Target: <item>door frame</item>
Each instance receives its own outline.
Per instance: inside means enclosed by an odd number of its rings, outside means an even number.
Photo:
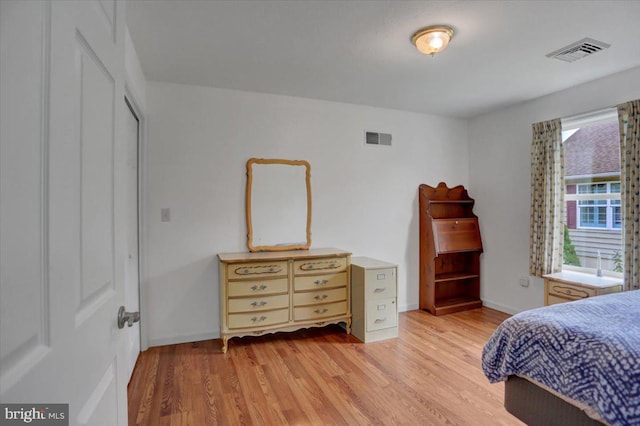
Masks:
[[[137,190],[138,228],[138,284],[140,319],[140,347],[141,351],[146,351],[149,347],[148,343],[147,308],[146,281],[146,241],[144,232],[146,221],[145,197],[146,177],[147,176],[146,169],[146,118],[139,98],[132,89],[128,73],[127,74],[125,83],[124,98],[124,105],[132,110],[138,121],[138,139],[137,156],[138,186]]]

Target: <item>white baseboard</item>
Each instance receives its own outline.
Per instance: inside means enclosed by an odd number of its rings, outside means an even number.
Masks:
[[[483,299],[482,302],[483,302],[483,306],[500,311],[500,312],[507,313],[513,315],[518,313],[522,311],[521,310],[508,306],[490,301],[490,300]]]
[[[487,300],[483,299],[483,306],[513,315],[514,314],[521,312],[521,310],[508,306],[497,303]],[[402,312],[414,310],[419,310],[419,304],[411,304],[409,305],[398,306],[398,312]]]
[[[411,305],[406,305],[398,306],[398,312],[403,312],[415,310],[419,309],[419,304],[409,304]]]
[[[201,333],[186,335],[173,336],[169,337],[157,338],[149,338],[149,347],[161,346],[177,344],[194,342],[206,340],[217,339],[221,338],[219,332],[211,332],[207,333]]]
[[[149,347],[163,346],[176,344],[187,343],[220,338],[219,332],[210,332],[208,333],[199,333],[187,335],[183,335],[149,339]],[[487,300],[483,299],[483,306],[510,314],[515,314],[521,311],[520,310]],[[406,305],[398,306],[398,312],[405,312],[419,309],[419,304],[408,304]]]
[[[183,335],[149,339],[149,347],[161,346],[185,343],[187,343],[220,338],[219,332],[210,332],[208,333],[199,333],[187,335]],[[483,306],[513,315],[520,312],[518,309],[508,306],[483,299]],[[419,304],[409,304],[398,306],[398,312],[405,312],[419,309]]]

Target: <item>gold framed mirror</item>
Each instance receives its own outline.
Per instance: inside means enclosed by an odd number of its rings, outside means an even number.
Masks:
[[[308,249],[311,244],[311,218],[312,204],[310,178],[310,165],[307,161],[301,160],[269,159],[250,158],[247,162],[246,210],[247,230],[247,244],[249,251],[279,251],[301,249]]]

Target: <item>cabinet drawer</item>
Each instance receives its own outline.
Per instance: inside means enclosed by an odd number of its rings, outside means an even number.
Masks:
[[[332,273],[345,271],[347,266],[347,258],[330,258],[328,259],[324,259],[296,260],[294,263],[294,274],[299,275],[323,273]]]
[[[566,298],[573,299],[571,300],[586,298],[591,296],[595,296],[595,289],[568,284],[549,281],[548,290],[550,295],[554,295]]]
[[[557,304],[575,301],[576,300],[581,300],[579,299],[572,298],[553,296],[555,295],[548,295],[547,300],[547,306]]]
[[[385,298],[396,297],[396,279],[395,268],[390,268],[384,269],[367,270],[365,273],[365,290],[366,294],[365,296],[366,300]]]
[[[259,312],[240,313],[230,314],[228,316],[228,326],[230,329],[245,328],[251,328],[274,325],[276,324],[287,323],[289,319],[289,308],[284,309]]]
[[[386,299],[375,300],[367,302],[367,311],[366,315],[367,319],[367,331],[373,331],[397,326],[397,306],[395,298],[388,298]]]
[[[433,219],[433,230],[435,249],[437,253],[481,250],[482,246],[478,222],[476,218],[461,218],[457,219]]]
[[[602,295],[620,292],[622,291],[622,284],[621,284],[613,286],[599,289],[596,294],[598,295]]]
[[[294,277],[294,289],[296,292],[300,291],[315,290],[339,287],[346,287],[347,283],[346,272],[341,273],[311,276]]]
[[[342,301],[340,302],[313,306],[295,307],[294,310],[294,318],[296,321],[318,319],[342,315],[347,313],[347,301]]]
[[[326,303],[345,300],[347,299],[347,289],[346,287],[331,289],[326,290],[309,292],[294,293],[294,306],[314,305],[315,304]]]
[[[229,297],[276,294],[288,292],[288,282],[287,278],[281,278],[279,279],[273,279],[250,281],[234,281],[228,283],[228,293]]]
[[[250,279],[254,280],[267,277],[285,276],[288,274],[287,265],[287,261],[277,261],[273,262],[267,262],[243,263],[229,264],[227,267],[227,273],[228,279]]]
[[[230,298],[228,306],[229,313],[259,311],[283,308],[287,308],[289,303],[289,294],[283,294],[283,295],[260,297]]]

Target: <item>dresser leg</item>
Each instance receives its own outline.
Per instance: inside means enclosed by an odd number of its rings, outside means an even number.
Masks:
[[[351,318],[348,318],[346,321],[346,332],[347,334],[351,334]]]
[[[223,354],[224,354],[227,352],[228,344],[228,336],[226,335],[222,335],[222,345],[221,349]]]

